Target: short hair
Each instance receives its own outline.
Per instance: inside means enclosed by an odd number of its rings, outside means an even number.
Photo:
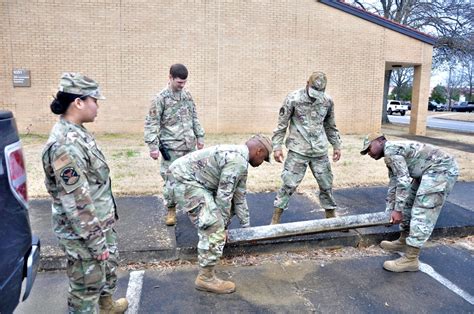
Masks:
[[[187,79],[188,75],[188,71],[186,67],[182,64],[178,64],[180,63],[176,64],[173,64],[170,68],[170,74],[172,78],[179,78],[184,80]]]

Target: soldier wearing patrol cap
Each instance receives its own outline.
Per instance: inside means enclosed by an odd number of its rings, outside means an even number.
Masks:
[[[195,289],[216,293],[231,293],[235,291],[235,283],[222,280],[215,275],[214,268],[222,255],[226,239],[226,230],[232,217],[236,215],[244,228],[250,226],[249,215],[246,199],[246,185],[248,169],[248,164],[254,167],[258,167],[265,161],[270,162],[270,154],[272,150],[271,140],[267,137],[262,135],[254,135],[243,145],[220,145],[193,152],[176,160],[170,167],[170,175],[174,178],[168,181],[169,189],[174,191],[174,196],[179,209],[187,212],[190,219],[198,230],[199,239],[198,250],[199,273],[195,281]]]
[[[337,205],[332,192],[333,177],[328,156],[328,147],[330,143],[333,147],[333,161],[337,162],[341,156],[341,139],[335,123],[334,106],[333,100],[325,92],[327,80],[326,75],[321,72],[313,72],[308,80],[306,87],[295,91],[288,95],[280,109],[277,127],[274,131],[272,139],[273,143],[274,159],[281,163],[284,159],[282,148],[284,139],[289,125],[289,133],[285,143],[289,151],[281,176],[283,183],[277,194],[274,204],[274,213],[270,224],[280,224],[281,215],[288,207],[289,199],[303,179],[307,168],[309,166],[319,186],[319,198],[321,207],[325,210],[326,218],[334,218]]]
[[[437,147],[413,141],[388,141],[382,133],[372,133],[365,137],[361,154],[368,155],[376,160],[383,158],[387,167],[390,181],[386,201],[386,211],[391,211],[391,223],[400,225],[400,238],[394,241],[382,241],[380,245],[384,249],[390,251],[404,251],[405,255],[395,260],[384,262],[383,267],[387,270],[395,272],[418,271],[420,250],[425,242],[429,239],[444,204],[457,179],[459,172],[457,163],[453,157]]]
[[[145,143],[149,146],[150,153],[150,157],[154,159],[158,159],[161,153],[160,174],[164,181],[163,192],[164,203],[168,210],[165,225],[172,226],[176,224],[176,204],[171,196],[172,192],[168,190],[166,182],[168,179],[167,173],[169,167],[173,161],[195,150],[196,148],[201,149],[204,147],[204,131],[198,119],[195,104],[190,92],[184,88],[187,81],[188,71],[186,67],[182,64],[175,64],[170,67],[168,86],[159,93],[152,102],[150,109],[145,121],[144,134]]]
[[[97,313],[96,305],[99,304],[100,313],[124,313],[129,304],[125,298],[113,301],[112,296],[116,289],[118,260],[118,251],[114,227],[117,219],[115,202],[113,197],[109,175],[110,170],[103,155],[94,138],[82,124],[95,121],[98,108],[97,100],[105,99],[100,92],[98,85],[95,81],[78,73],[64,73],[61,77],[57,94],[50,106],[52,112],[61,116],[53,128],[42,155],[46,189],[53,199],[52,208],[53,229],[59,240],[59,244],[66,254],[67,260],[67,273],[69,278],[68,305],[69,313]]]

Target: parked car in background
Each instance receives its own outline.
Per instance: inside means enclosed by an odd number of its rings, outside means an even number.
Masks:
[[[15,120],[11,111],[0,111],[0,231],[0,313],[12,313],[19,302],[24,279],[26,279],[22,301],[26,300],[30,293],[38,268],[40,256],[40,242],[38,238],[32,235],[29,218],[28,207],[26,172],[22,148],[19,138]]]
[[[435,101],[429,101],[428,104],[428,110],[431,111],[444,111],[445,109],[444,105],[436,103]]]
[[[451,107],[451,111],[456,112],[470,112],[474,111],[474,101],[471,101],[467,102],[461,102],[457,104],[452,105]]]
[[[411,110],[411,106],[412,106],[410,101],[403,101],[405,102],[401,102],[408,107],[408,110]]]
[[[392,115],[394,113],[400,113],[401,116],[404,116],[406,112],[407,110],[408,112],[408,106],[404,104],[402,104],[402,102],[398,100],[389,100],[387,104],[387,113],[388,115]]]

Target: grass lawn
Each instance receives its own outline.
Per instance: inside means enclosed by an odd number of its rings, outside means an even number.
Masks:
[[[474,122],[474,113],[464,112],[448,112],[450,111],[443,112],[433,111],[429,111],[428,110],[427,115],[429,117],[448,120],[452,120],[468,122]],[[411,112],[412,111],[408,111],[405,115],[410,116]]]
[[[162,188],[162,180],[159,174],[159,162],[151,159],[148,154],[148,147],[143,143],[143,134],[98,134],[97,143],[104,153],[110,166],[113,185],[113,190],[116,195],[132,195],[161,194]],[[365,186],[386,185],[388,181],[386,167],[382,160],[376,161],[367,156],[362,156],[358,153],[362,145],[363,135],[342,135],[343,145],[342,157],[340,161],[332,164],[334,176],[334,188]],[[44,175],[41,163],[41,152],[47,139],[46,135],[21,135],[27,166],[29,195],[33,198],[44,197],[48,196],[44,186]],[[266,163],[256,169],[249,166],[249,174],[247,185],[249,192],[257,192],[276,191],[281,184],[280,175],[283,165],[274,161],[270,164]],[[467,152],[451,148],[444,149],[456,157],[461,170],[461,174],[459,180],[468,181],[474,180],[474,171],[472,164],[474,153]],[[223,135],[211,134],[206,137],[206,146],[210,146],[223,143],[228,144],[243,144],[250,134],[231,134]],[[470,135],[428,130],[427,137],[442,139],[462,144],[474,145],[474,136]],[[392,125],[384,127],[383,131],[390,140],[405,140],[401,137],[408,133],[407,127]],[[297,192],[310,194],[317,186],[309,168],[305,177]]]
[[[440,113],[432,115],[432,117],[439,118],[439,119],[454,120],[468,122],[474,122],[474,113],[464,112],[440,112]]]

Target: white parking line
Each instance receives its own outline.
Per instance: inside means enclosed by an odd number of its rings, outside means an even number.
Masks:
[[[430,265],[420,262],[420,270],[436,280],[453,292],[461,297],[471,304],[474,305],[474,297],[468,293],[457,286],[446,278],[441,275],[434,270]]]
[[[138,312],[143,282],[143,279],[145,271],[132,271],[130,274],[129,282],[126,294],[126,297],[129,303],[128,309],[125,313],[132,314],[137,314]]]

